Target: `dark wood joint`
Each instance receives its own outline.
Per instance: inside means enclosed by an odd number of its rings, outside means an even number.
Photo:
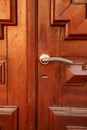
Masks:
[[[4,30],[3,25],[0,24],[0,39],[4,39]]]
[[[6,63],[6,58],[1,58],[0,56],[0,84],[5,84],[7,78],[6,69],[7,71],[6,66],[7,66]]]

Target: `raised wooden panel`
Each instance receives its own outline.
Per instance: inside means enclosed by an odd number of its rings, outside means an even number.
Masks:
[[[9,9],[10,5],[10,0],[0,0],[0,19],[3,19],[1,18],[6,19],[10,19],[10,7]]]
[[[73,126],[67,126],[67,130],[87,130],[87,127],[83,127],[75,126],[77,127]]]
[[[17,0],[9,0],[9,3],[8,10],[10,10],[9,14],[10,13],[8,18],[0,18],[0,24],[7,25],[16,25],[17,23]],[[6,4],[4,5],[5,7],[2,8],[6,8]],[[4,4],[4,1],[3,2]],[[0,8],[1,8],[1,7],[0,6]],[[0,13],[0,15],[1,15],[1,14]]]
[[[70,0],[65,1],[61,0],[51,0],[51,19],[50,21],[52,22],[50,22],[52,26],[57,26],[61,25],[59,26],[64,25],[65,27],[65,39],[87,39],[87,22],[86,15],[87,17],[86,10],[86,3],[85,5],[84,0],[82,4],[81,5],[81,1],[76,4],[74,3],[75,1],[74,2]]]
[[[61,83],[64,85],[75,85],[73,86],[78,85],[85,85],[85,84],[87,81],[87,74],[86,65],[76,64],[72,65],[61,65],[61,66],[60,70],[61,68],[60,74],[61,72],[60,78],[61,76]]]
[[[12,26],[13,25],[17,25],[17,0],[8,0],[10,1],[1,0],[0,3],[0,39],[3,39],[4,38],[3,33],[4,35],[3,30],[3,25],[7,25]]]
[[[72,2],[77,3],[87,3],[87,0],[72,0]]]
[[[87,130],[87,108],[81,108],[65,107],[50,107],[50,130]]]
[[[18,108],[17,107],[13,107],[9,106],[11,107],[7,106],[2,107],[4,106],[0,106],[0,122],[1,130],[18,130]]]

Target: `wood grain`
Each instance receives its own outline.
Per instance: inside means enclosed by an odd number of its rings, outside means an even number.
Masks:
[[[18,108],[14,106],[0,106],[0,122],[1,130],[3,129],[4,130],[17,130],[18,128],[18,115],[19,117],[18,112]]]
[[[8,2],[4,1],[2,2],[1,0],[0,6],[1,4],[1,8],[0,8],[2,13],[0,15],[1,16],[0,20],[0,24],[7,25],[16,25],[17,23],[17,0],[9,0]],[[5,14],[5,16],[3,15]],[[3,10],[4,10],[4,11],[3,12]],[[5,13],[5,12],[6,12],[7,13]],[[7,16],[8,16],[8,17],[7,18]]]
[[[1,0],[0,3],[0,19],[4,19],[2,20],[6,19],[10,19],[10,0],[6,1],[7,0]]]
[[[6,105],[7,103],[7,61],[6,56],[7,52],[6,45],[7,47],[6,40],[6,27],[3,27],[4,31],[3,34],[4,32],[4,40],[0,40],[0,62],[4,63],[2,62],[6,63],[5,66],[5,83],[4,84],[0,84],[0,98],[1,96],[0,101],[0,105]]]
[[[59,69],[59,64],[57,63],[51,63],[46,66],[42,65],[38,62],[38,130],[45,130],[50,129],[49,119],[49,106],[58,104],[59,96],[59,87],[58,89],[59,84],[58,80],[55,80],[55,77],[59,78],[58,74],[59,72],[58,67]],[[45,53],[50,55],[51,56],[59,56],[59,52],[60,40],[59,42],[60,34],[60,27],[54,27],[54,28],[49,26],[49,7],[50,3],[49,0],[45,0],[43,1],[39,0],[38,3],[38,56],[39,58],[41,54]],[[46,77],[47,75],[47,78],[43,78],[45,74]]]
[[[26,4],[25,0],[19,0],[17,1],[18,13],[18,25],[13,27],[12,26],[8,27],[7,28],[7,42],[6,40],[7,47],[8,65],[8,105],[14,105],[19,106],[19,130],[26,130],[27,124],[27,70],[26,65],[27,67],[26,60]]]
[[[67,39],[87,39],[87,30],[86,32],[87,28],[86,30],[87,25],[86,14],[86,3],[82,2],[84,3],[77,4],[73,3],[73,1],[68,0],[64,3],[66,4],[64,4],[63,0],[58,1],[56,0],[51,0],[50,7],[50,25],[52,26],[65,25],[65,33],[64,38]],[[85,29],[84,27],[85,25]]]
[[[79,3],[87,3],[87,0],[72,0],[72,2]]]
[[[4,38],[4,34],[3,31],[4,33],[3,26],[4,25],[17,25],[17,0],[11,0],[7,1],[3,0],[5,1],[1,0],[0,5],[0,39],[3,39]]]
[[[27,70],[28,90],[28,128],[29,130],[33,129],[31,130],[36,130],[38,126],[36,125],[38,125],[37,122],[38,119],[37,114],[37,92],[38,94],[37,90],[38,92],[37,87],[37,69],[38,71],[37,64],[37,58],[38,60],[37,55],[38,55],[37,52],[37,40],[36,42],[37,38],[37,14],[38,16],[37,11],[37,5],[38,1],[36,0],[27,0],[27,64],[28,66]]]
[[[87,83],[86,81],[84,85],[84,78],[83,74],[84,72],[86,77],[87,75],[87,70],[83,70],[82,65],[78,66],[79,63],[83,63],[84,66],[87,62],[87,32],[86,25],[87,21],[85,16],[86,14],[86,6],[84,3],[78,4],[74,4],[70,2],[73,2],[69,0],[63,1],[65,0],[51,0],[49,3],[49,0],[45,0],[43,1],[39,0],[38,3],[38,54],[38,58],[39,58],[41,54],[47,54],[53,57],[64,57],[73,61],[73,63],[77,63],[75,67],[74,65],[76,64],[71,65],[65,64],[65,67],[63,68],[60,67],[60,63],[56,62],[52,62],[47,65],[43,65],[38,62],[38,94],[37,92],[38,98],[38,130],[46,130],[50,129],[51,130],[55,130],[59,129],[61,130],[68,129],[68,126],[74,126],[75,130],[77,125],[79,130],[81,127],[82,129],[87,128],[86,119],[87,121]],[[67,112],[59,110],[59,113],[56,109],[53,114],[52,111],[50,116],[50,114],[49,108],[51,107],[55,107],[59,108],[60,107],[64,107],[64,109],[69,108]],[[65,81],[67,82],[69,78],[70,83],[71,81],[80,83],[83,82],[83,84],[82,85],[78,84],[71,85],[73,84],[64,85],[63,82],[64,79],[68,79]],[[70,68],[74,68],[74,75],[73,75],[71,71],[70,72]],[[62,71],[62,81],[60,75]],[[79,111],[80,107],[82,109],[80,113]],[[72,108],[73,107],[76,109],[71,110]],[[74,81],[73,78],[74,76],[76,76],[75,77]],[[68,75],[67,73],[66,75],[67,71],[69,72]],[[85,112],[84,107],[86,110],[86,114]],[[70,35],[73,34],[73,37]],[[66,70],[67,67],[69,70]],[[51,123],[48,121],[51,120]],[[69,111],[71,115],[69,115]],[[51,13],[50,11],[51,8]]]
[[[73,130],[86,130],[87,128],[86,120],[87,118],[87,108],[80,108],[64,107],[50,107],[50,130],[55,129],[53,130],[59,129],[64,130],[62,129]]]
[[[4,39],[4,30],[3,25],[0,25],[0,39]]]

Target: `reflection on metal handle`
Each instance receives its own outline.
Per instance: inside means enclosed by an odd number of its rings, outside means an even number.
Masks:
[[[65,58],[59,57],[51,57],[47,54],[42,54],[39,59],[40,63],[44,65],[46,65],[50,62],[60,62],[66,64],[71,64],[69,65],[73,64],[73,61]]]

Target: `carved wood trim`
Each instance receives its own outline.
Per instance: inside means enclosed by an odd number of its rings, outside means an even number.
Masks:
[[[61,78],[61,83],[64,85],[72,85],[77,86],[75,85],[80,85],[84,86],[87,82],[87,70],[85,69],[87,69],[85,64],[76,64],[68,66],[64,65],[61,65],[60,67],[61,69],[60,78],[61,76],[60,80]]]
[[[17,0],[10,0],[10,8],[9,6],[10,10],[10,19],[0,19],[0,24],[5,25],[17,25]]]
[[[87,3],[87,0],[72,0],[73,3]]]
[[[50,130],[58,130],[56,129],[63,130],[69,130],[71,129],[69,128],[74,128],[70,130],[85,130],[87,129],[87,122],[86,124],[87,118],[87,108],[82,108],[66,107],[51,107],[49,108],[50,110]]]
[[[10,19],[0,19],[0,39],[3,39],[4,38],[4,34],[3,31],[4,33],[3,26],[4,25],[8,26],[6,25],[13,26],[17,25],[17,0],[10,0],[10,8],[9,6],[10,10]]]
[[[1,129],[0,130],[3,129],[16,130],[18,130],[18,124],[19,116],[19,112],[18,107],[14,106],[0,106],[0,123]]]
[[[78,4],[74,3],[70,0],[65,1],[64,5],[63,3],[63,0],[58,0],[60,1],[55,0],[51,0],[51,11],[50,15],[51,13],[50,25],[53,26],[65,26],[65,39],[87,39],[87,32],[86,25],[87,27],[86,11],[86,4],[84,3],[80,3]],[[82,28],[86,27],[85,28],[85,29]]]
[[[67,126],[67,130],[87,130],[87,127],[74,126]]]

